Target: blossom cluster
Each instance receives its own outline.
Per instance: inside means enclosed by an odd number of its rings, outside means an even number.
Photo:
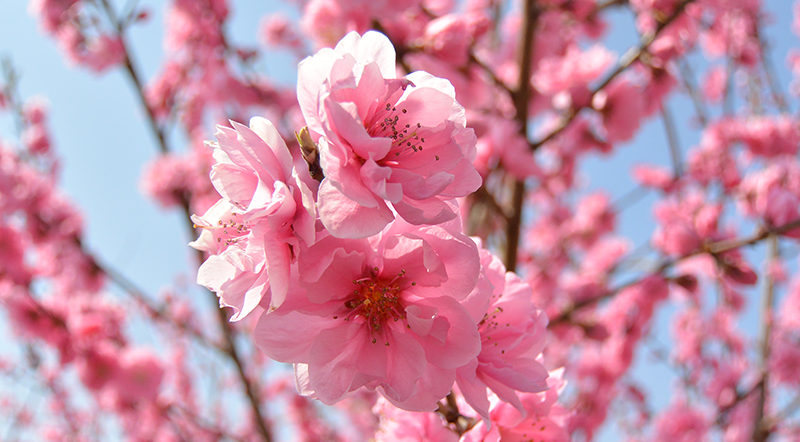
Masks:
[[[257,346],[274,360],[293,364],[299,392],[330,405],[364,390],[379,392],[389,403],[408,411],[433,411],[456,385],[467,403],[484,419],[490,419],[489,389],[494,397],[515,407],[523,418],[528,413],[518,394],[534,394],[547,390],[548,373],[539,359],[545,344],[546,315],[533,305],[531,288],[473,239],[463,234],[457,200],[476,190],[482,181],[473,164],[477,141],[449,82],[420,71],[397,79],[394,48],[384,35],[371,31],[362,36],[352,32],[336,45],[300,62],[298,98],[307,126],[297,134],[304,156],[295,160],[272,122],[256,116],[248,126],[217,127],[211,181],[222,198],[203,215],[192,218],[203,231],[192,246],[209,254],[198,273],[198,282],[217,293],[221,305],[234,308],[233,321],[254,313],[261,315],[253,334]]]

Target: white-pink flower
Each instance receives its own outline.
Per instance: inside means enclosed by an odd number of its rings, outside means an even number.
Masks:
[[[304,117],[320,151],[320,161],[325,177],[319,187],[318,208],[322,222],[334,236],[342,238],[363,238],[380,232],[395,216],[389,205],[404,219],[413,224],[437,224],[455,218],[456,214],[445,201],[468,195],[480,186],[481,178],[472,164],[476,153],[474,132],[466,127],[465,110],[455,99],[455,91],[450,82],[423,72],[414,72],[401,79],[396,78],[395,51],[389,39],[377,32],[368,32],[362,37],[352,31],[333,49],[324,49],[300,63],[298,75],[298,98]]]
[[[293,166],[292,156],[271,121],[258,117],[252,119],[249,127],[233,122],[231,128],[218,126],[214,157],[217,162],[212,168],[211,180],[222,198],[201,217],[194,216],[193,221],[203,229],[199,238],[190,245],[211,255],[198,270],[198,283],[219,294],[221,304],[235,308],[234,321],[243,318],[265,299],[266,307],[275,308],[282,303],[289,288],[290,267],[301,243],[313,244],[315,236],[315,212],[312,192],[306,183],[301,180]]]
[[[381,233],[368,239],[341,239],[330,236],[321,239],[298,257],[297,293],[293,291],[281,307],[261,317],[255,331],[255,342],[265,354],[278,361],[294,363],[298,386],[303,394],[315,397],[327,404],[336,403],[363,387],[378,392],[398,407],[412,411],[431,411],[437,408],[436,402],[449,393],[455,379],[456,369],[474,359],[480,351],[480,338],[476,323],[462,304],[477,283],[480,265],[476,246],[468,237],[440,226],[417,227],[396,219]]]

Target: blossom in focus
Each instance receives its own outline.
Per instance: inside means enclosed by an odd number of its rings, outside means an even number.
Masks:
[[[557,402],[567,384],[563,377],[565,369],[558,369],[550,372],[547,382],[549,390],[538,393],[521,393],[520,398],[525,410],[524,415],[512,405],[504,402],[495,402],[490,412],[491,426],[485,422],[480,422],[470,431],[463,436],[462,441],[467,442],[512,442],[534,440],[539,440],[551,442],[565,442],[571,440],[566,430],[566,422],[571,413]]]
[[[211,180],[222,198],[202,216],[194,216],[193,221],[203,229],[198,239],[190,245],[211,255],[198,270],[198,282],[218,294],[222,305],[232,307],[237,311],[232,319],[237,320],[247,315],[265,298],[268,307],[277,307],[282,303],[288,290],[290,264],[301,243],[312,244],[315,237],[315,216],[312,191],[294,169],[291,154],[275,128],[268,120],[256,117],[251,120],[249,127],[233,122],[231,128],[219,127],[214,152],[216,163],[212,168]]]
[[[465,304],[477,322],[481,338],[481,353],[473,361],[457,370],[457,384],[468,404],[485,419],[489,420],[489,403],[487,388],[496,394],[499,399],[511,404],[524,414],[525,410],[516,392],[537,393],[546,390],[548,373],[544,366],[537,360],[545,347],[547,320],[546,314],[531,303],[532,293],[531,287],[512,272],[507,272],[501,261],[485,249],[481,249],[481,262],[489,285],[479,283]]]
[[[423,72],[415,72],[403,78],[396,78],[394,49],[387,37],[375,32],[368,32],[362,37],[352,31],[333,49],[324,49],[300,62],[298,76],[298,98],[303,115],[320,153],[320,163],[325,176],[319,187],[318,208],[322,223],[334,236],[342,238],[364,238],[379,232],[395,217],[391,208],[411,225],[438,224],[456,217],[456,213],[446,201],[474,192],[481,185],[481,178],[472,163],[476,155],[474,131],[466,128],[465,110],[455,99],[455,91],[450,82]]]
[[[327,404],[333,404],[349,396],[362,387],[379,392],[394,405],[409,411],[431,411],[437,409],[437,402],[450,392],[458,368],[473,360],[482,348],[476,323],[462,304],[478,282],[480,263],[475,242],[449,226],[417,227],[397,219],[378,235],[365,239],[341,239],[328,235],[300,254],[298,261],[298,278],[284,304],[271,313],[262,315],[255,330],[255,342],[264,353],[277,361],[294,363],[298,387],[303,394],[315,397]]]

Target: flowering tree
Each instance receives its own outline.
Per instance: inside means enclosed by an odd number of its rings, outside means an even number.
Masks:
[[[153,11],[133,0],[119,5],[109,0],[31,0],[29,11],[71,64],[99,75],[119,70],[132,85],[144,122],[152,133],[157,155],[142,172],[141,189],[164,209],[179,212],[184,221],[199,288],[149,294],[87,247],[80,210],[59,187],[60,161],[48,128],[48,110],[42,99],[21,97],[14,63],[4,60],[0,108],[15,125],[0,141],[0,293],[11,350],[1,354],[3,439],[99,440],[586,441],[605,439],[638,441],[786,441],[800,439],[800,279],[794,277],[800,232],[800,125],[791,113],[798,88],[780,83],[765,34],[771,15],[759,0],[579,0],[356,2],[312,0],[297,3],[297,23],[277,14],[262,18],[259,48],[236,44],[227,31],[231,10],[227,0],[170,0],[165,11],[164,59],[156,76],[144,79],[129,33],[148,24]],[[638,185],[631,194],[612,202],[610,189],[588,191],[584,165],[597,157],[614,158],[651,121],[661,121],[670,163],[640,164],[628,172]],[[296,88],[279,86],[256,68],[256,61],[278,47],[298,59]],[[641,247],[619,225],[632,201],[649,194],[655,221]],[[671,372],[669,399],[654,401],[660,387],[636,376],[637,356],[649,351]],[[609,18],[622,10],[634,15],[637,38],[619,58],[607,48],[605,36],[622,24]],[[679,119],[670,112],[671,104],[686,97],[690,103]],[[799,53],[780,54],[800,76]],[[795,4],[792,30],[800,35],[800,3]],[[156,335],[157,349],[141,337]],[[656,150],[650,138],[638,148]],[[671,336],[661,335],[661,317]],[[694,147],[680,149],[685,136]]]

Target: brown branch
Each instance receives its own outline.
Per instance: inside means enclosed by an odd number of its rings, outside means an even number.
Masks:
[[[528,140],[528,109],[531,92],[531,67],[533,56],[534,35],[540,12],[535,0],[525,0],[523,4],[523,26],[519,43],[518,62],[519,72],[517,89],[513,92],[512,97],[516,113],[515,120],[519,127],[520,135]],[[525,180],[516,178],[512,185],[512,207],[506,228],[506,241],[504,262],[507,270],[512,272],[516,270],[517,259],[524,199],[525,199]]]
[[[235,345],[234,336],[234,331],[229,321],[227,312],[216,306],[218,301],[214,293],[207,291],[218,312],[217,317],[224,341],[223,347],[225,352],[234,364],[249,401],[251,410],[254,414],[258,430],[263,439],[268,442],[272,440],[271,433],[267,426],[265,416],[260,404],[258,389],[253,386],[253,381],[249,380]],[[125,28],[123,23],[117,19],[116,14],[107,0],[100,1],[109,18],[115,25],[119,39],[123,49],[125,70],[134,87],[140,102],[147,115],[151,130],[157,138],[159,150],[163,153],[170,153],[170,149],[163,129],[158,123],[153,109],[148,105],[144,92],[144,87],[133,61],[125,39]],[[188,232],[191,238],[198,236],[190,217],[192,213],[188,195],[183,196],[181,203]],[[198,265],[202,263],[205,258],[202,252],[198,251],[197,255]]]
[[[489,66],[481,60],[478,57],[473,51],[469,51],[469,60],[473,63],[480,67],[491,79],[494,84],[502,89],[512,96],[515,94],[514,90],[499,78],[490,66]]]
[[[680,76],[684,86],[692,99],[698,118],[702,126],[705,127],[708,122],[708,112],[697,88],[694,81],[695,77],[692,68],[686,59],[680,59],[676,61],[680,71]]]
[[[444,404],[440,401],[437,402],[438,407],[436,411],[438,413],[450,424],[453,431],[460,436],[473,428],[478,423],[477,419],[462,415],[458,408],[456,397],[452,391],[446,397],[446,404]]]
[[[194,327],[184,322],[178,322],[167,313],[163,306],[158,306],[154,305],[150,298],[131,281],[120,272],[109,265],[101,262],[89,253],[84,250],[84,255],[94,263],[98,270],[102,272],[115,284],[140,304],[151,317],[170,325],[191,336],[206,347],[213,349],[226,355],[226,348],[221,344],[213,341]]]
[[[777,80],[777,76],[775,69],[768,52],[768,46],[763,37],[762,33],[758,31],[762,28],[759,25],[756,29],[756,35],[758,43],[760,47],[761,59],[764,70],[773,100],[782,113],[789,113],[789,108],[786,100],[780,90]]]
[[[761,307],[762,311],[760,328],[761,364],[761,377],[758,385],[757,398],[752,437],[753,442],[765,442],[771,433],[765,421],[765,410],[769,395],[768,389],[769,379],[769,372],[768,367],[770,351],[770,343],[773,318],[773,312],[775,281],[767,270],[765,274],[764,290],[761,297]],[[768,238],[767,266],[779,257],[778,239],[774,234],[770,234]]]
[[[654,274],[662,274],[676,264],[688,258],[707,253],[713,256],[735,249],[756,244],[772,236],[776,236],[792,230],[800,228],[800,218],[781,226],[767,229],[761,229],[757,232],[747,237],[719,241],[706,245],[699,249],[677,258],[664,260],[654,269],[647,273],[647,277]],[[570,321],[572,317],[577,311],[612,297],[621,291],[642,281],[645,278],[636,278],[617,287],[609,290],[597,296],[574,303],[566,307],[562,312],[550,319],[548,327],[552,327]]]
[[[654,32],[645,35],[641,37],[639,45],[631,48],[621,57],[616,68],[610,73],[602,83],[592,90],[591,95],[593,97],[607,86],[619,75],[646,53],[649,47],[657,38],[663,30],[677,18],[681,15],[687,5],[695,0],[684,0],[678,4],[675,11],[663,21],[659,23]],[[540,140],[530,144],[530,149],[534,151],[564,131],[574,120],[582,109],[589,105],[572,109],[563,116],[559,125]],[[591,103],[591,99],[586,102]]]
[[[682,176],[682,163],[679,144],[678,144],[676,127],[670,113],[665,104],[662,103],[661,112],[665,130],[667,137],[671,160],[673,167],[673,178],[676,180]]]

